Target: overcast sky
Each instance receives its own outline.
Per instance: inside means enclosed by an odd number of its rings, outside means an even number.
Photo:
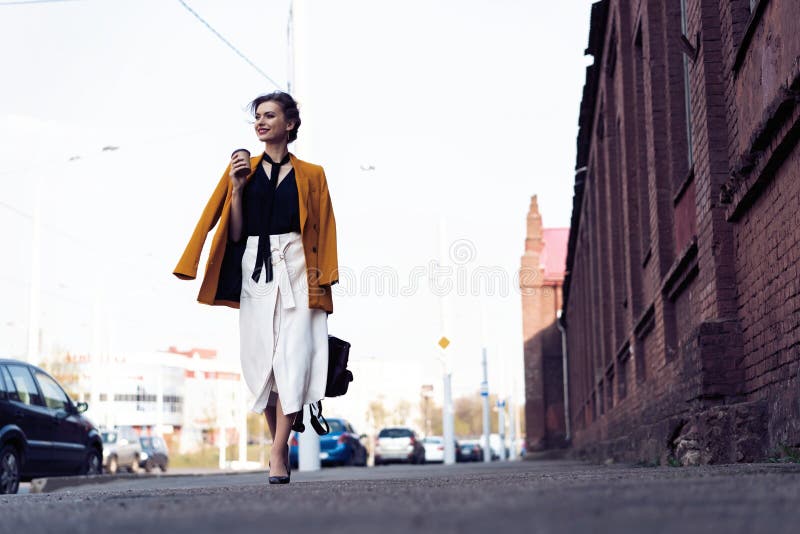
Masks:
[[[338,224],[340,265],[348,277],[337,287],[329,331],[353,342],[353,358],[392,362],[393,377],[417,393],[422,383],[439,384],[436,342],[441,334],[440,303],[427,278],[443,247],[454,269],[444,306],[455,394],[476,391],[480,382],[481,303],[485,310],[492,390],[500,386],[522,398],[521,301],[515,277],[524,248],[525,220],[531,195],[537,194],[546,227],[569,226],[578,111],[587,57],[583,56],[588,36],[590,0],[311,0],[296,32],[303,37],[300,93],[302,120],[297,156],[325,166]],[[0,67],[4,79],[0,89],[0,287],[0,356],[24,355],[29,317],[34,212],[41,208],[41,323],[44,345],[85,352],[98,345],[105,351],[157,350],[170,346],[218,348],[225,357],[238,358],[238,320],[236,311],[196,304],[199,282],[180,281],[170,274],[234,147],[260,150],[243,108],[255,96],[275,88],[175,0],[80,0],[24,5],[0,5]],[[289,0],[186,0],[190,6],[264,72],[285,89],[289,70],[287,36]],[[472,281],[494,279],[495,289]],[[405,376],[397,362],[412,361]],[[443,219],[446,245],[439,244]]]

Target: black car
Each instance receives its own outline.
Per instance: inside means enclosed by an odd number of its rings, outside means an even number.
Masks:
[[[89,406],[83,402],[74,404],[55,379],[38,367],[16,360],[0,359],[0,493],[16,493],[20,482],[44,476],[84,474],[100,474],[102,464],[102,442],[99,433],[89,420],[81,415]]]
[[[161,437],[155,436],[151,437],[147,436],[143,436],[139,438],[142,451],[140,455],[139,466],[149,473],[155,468],[159,468],[162,472],[166,472],[169,460],[168,455],[168,451],[165,443]]]
[[[479,462],[483,460],[483,448],[481,445],[479,440],[462,440],[458,442],[458,447],[456,451],[458,462]]]

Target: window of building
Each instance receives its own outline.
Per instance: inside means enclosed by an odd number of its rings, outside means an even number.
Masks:
[[[604,381],[600,380],[597,384],[595,392],[597,398],[598,404],[598,412],[599,416],[605,415],[605,394],[604,396],[605,388]]]
[[[689,61],[686,55],[682,54],[684,81],[684,101],[686,128],[687,152],[688,168],[692,168],[694,161],[693,146],[693,134],[691,120],[691,103],[690,84]],[[684,36],[688,35],[687,13],[686,6],[686,0],[681,0],[681,31]],[[751,7],[753,4],[753,0],[751,0]],[[680,177],[681,182],[683,177]]]
[[[627,384],[628,370],[630,359],[630,350],[627,346],[618,357],[617,368],[618,379],[617,382],[617,394],[620,401],[626,398],[627,394]]]
[[[612,27],[611,36],[609,39],[609,44],[607,50],[607,55],[605,69],[606,67],[606,73],[610,78],[614,77],[616,69],[617,51],[617,44],[616,29]]]
[[[636,169],[638,198],[639,230],[642,256],[641,261],[645,264],[650,245],[651,234],[650,225],[650,195],[647,157],[646,128],[645,119],[646,115],[645,98],[645,71],[646,63],[644,55],[642,29],[638,29],[634,42],[636,60],[635,64],[636,102],[636,143],[637,165]]]
[[[606,402],[607,410],[610,411],[614,408],[614,382],[615,376],[612,369],[607,375],[606,380]]]

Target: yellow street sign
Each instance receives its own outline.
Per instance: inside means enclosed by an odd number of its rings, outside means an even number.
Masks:
[[[449,346],[450,342],[450,341],[447,337],[443,336],[438,342],[439,346],[443,349],[445,349]]]

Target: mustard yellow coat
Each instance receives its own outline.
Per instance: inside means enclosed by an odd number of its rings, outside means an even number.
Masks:
[[[230,165],[228,165],[206,206],[182,255],[173,272],[179,279],[190,280],[196,278],[201,253],[208,233],[216,225],[206,269],[197,300],[202,303],[212,305],[222,305],[238,308],[242,282],[241,261],[246,238],[237,243],[228,239],[232,187],[229,178]],[[309,307],[333,312],[331,286],[338,282],[338,264],[335,220],[325,174],[322,167],[298,159],[290,154],[298,191],[300,225],[307,269]],[[251,158],[250,166],[252,170],[247,180],[251,179],[261,159],[260,155]]]

